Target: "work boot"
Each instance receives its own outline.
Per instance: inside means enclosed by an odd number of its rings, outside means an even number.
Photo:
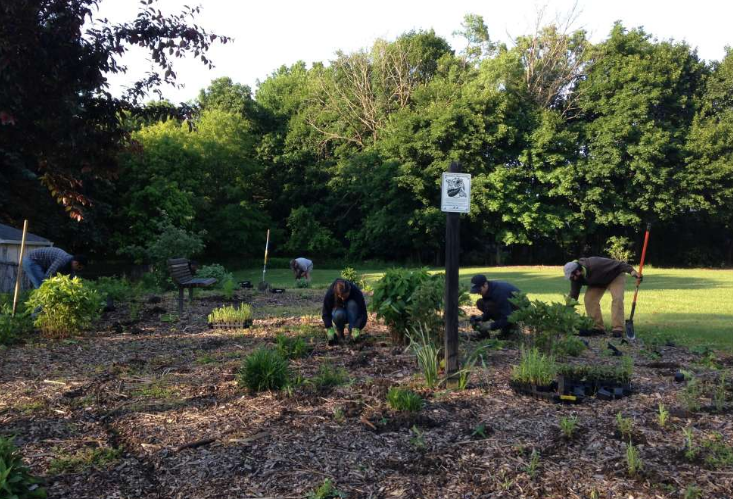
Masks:
[[[620,338],[624,336],[624,330],[620,329],[616,329],[612,330],[612,336],[615,338]]]

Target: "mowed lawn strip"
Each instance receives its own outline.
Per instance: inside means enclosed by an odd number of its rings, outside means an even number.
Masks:
[[[681,344],[691,346],[704,345],[733,352],[733,270],[695,269],[669,269],[646,267],[644,271],[644,279],[639,292],[634,322],[637,333],[642,340],[646,337],[659,335],[673,339]],[[461,267],[460,272],[460,284],[468,288],[471,276],[480,273],[486,274],[488,278],[509,281],[528,294],[531,299],[538,299],[549,302],[562,300],[569,290],[569,282],[563,278],[561,266],[525,266],[519,267]],[[266,279],[274,287],[294,288],[295,282],[291,271],[284,269],[274,269],[267,272]],[[340,273],[340,269],[315,269],[313,273],[312,288],[325,289]],[[255,284],[261,280],[262,274],[261,269],[246,269],[235,272],[238,280],[250,280]],[[625,318],[629,315],[633,298],[635,280],[629,276],[626,283],[625,306]],[[610,296],[607,292],[601,303],[606,325],[610,329]],[[380,278],[384,271],[370,269],[361,272],[357,266],[357,270],[370,283]],[[581,292],[579,310],[584,312],[583,296]],[[444,269],[432,268],[435,273]]]

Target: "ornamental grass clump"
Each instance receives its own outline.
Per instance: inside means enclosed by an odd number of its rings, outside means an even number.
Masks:
[[[215,309],[209,314],[208,319],[209,323],[214,324],[232,324],[247,323],[251,321],[252,317],[252,310],[250,305],[246,304],[241,304],[237,307],[230,305],[219,307]]]
[[[81,279],[77,277],[72,278],[65,275],[58,275],[45,280],[39,288],[33,292],[27,303],[27,308],[38,312],[34,323],[46,336],[60,338],[77,334],[88,327],[100,316],[102,308],[102,300],[96,290]]]
[[[406,333],[409,343],[409,349],[415,354],[418,365],[424,376],[427,388],[434,388],[439,383],[439,375],[438,375],[440,363],[439,354],[440,349],[432,338],[428,329],[421,324],[414,329],[412,334]]]
[[[528,350],[522,347],[521,352],[520,363],[512,368],[512,380],[516,382],[541,386],[546,386],[551,384],[555,379],[557,372],[557,366],[553,356],[543,354],[536,348],[532,348]]]
[[[257,392],[269,390],[278,390],[284,388],[288,383],[290,377],[288,360],[284,358],[276,351],[265,347],[261,347],[245,358],[238,374],[238,385],[249,388],[252,392]]]
[[[408,389],[403,389],[395,387],[391,387],[387,394],[387,403],[394,411],[416,413],[423,409],[424,402],[420,395]]]

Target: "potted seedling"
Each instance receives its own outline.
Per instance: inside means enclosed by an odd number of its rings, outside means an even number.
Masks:
[[[554,358],[542,353],[536,348],[525,350],[523,347],[521,351],[520,363],[513,367],[511,385],[514,390],[520,393],[530,394],[544,398],[555,398],[555,392],[557,388],[557,384],[555,380],[557,369]]]

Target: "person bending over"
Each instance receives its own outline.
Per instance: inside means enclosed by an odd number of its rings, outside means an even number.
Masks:
[[[364,296],[356,284],[347,280],[339,278],[330,285],[324,297],[322,313],[323,322],[326,329],[329,344],[333,345],[345,339],[344,331],[347,325],[350,338],[355,341],[360,336],[361,330],[367,324],[367,311]]]

